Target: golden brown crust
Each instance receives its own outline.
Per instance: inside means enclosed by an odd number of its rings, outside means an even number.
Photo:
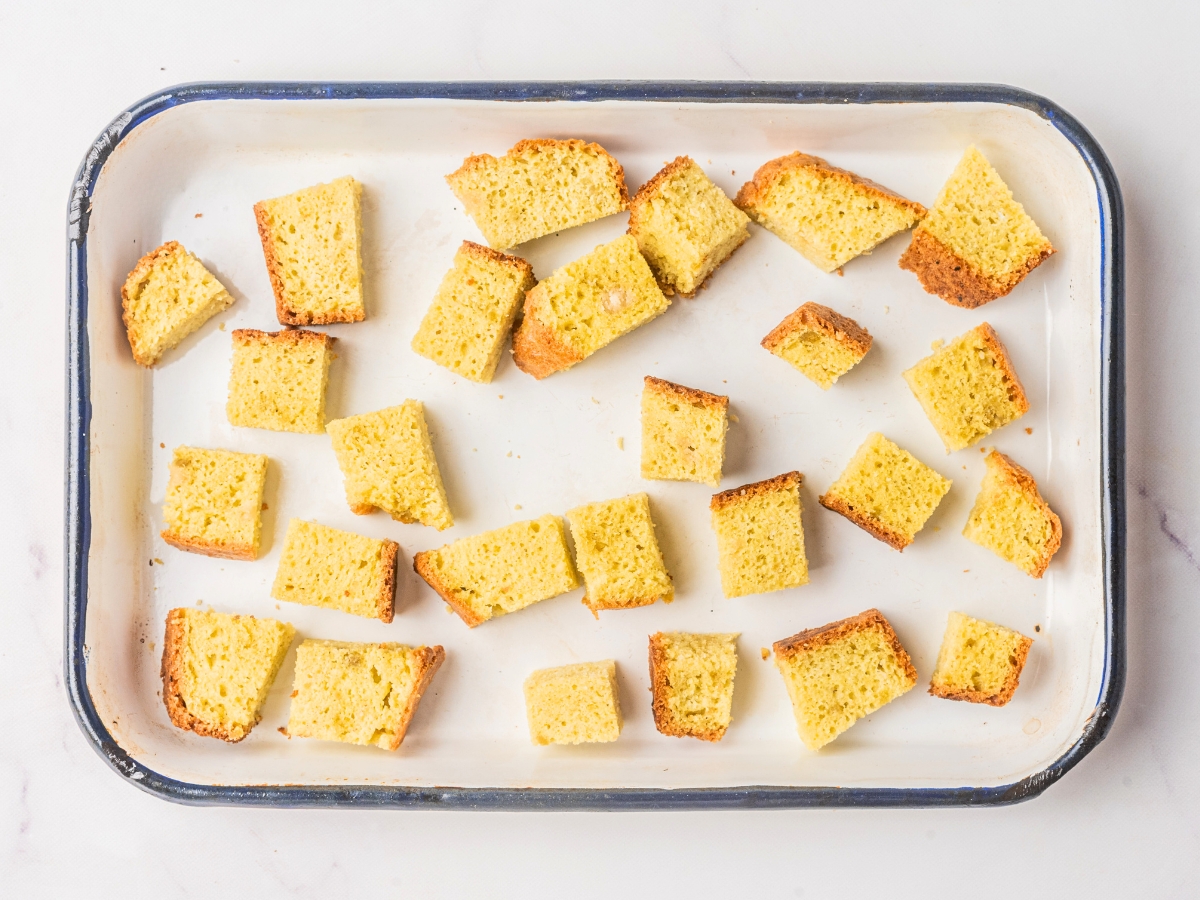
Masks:
[[[163,684],[163,699],[170,721],[178,728],[191,731],[201,736],[217,738],[232,743],[242,741],[261,719],[261,714],[244,732],[240,737],[235,737],[219,725],[204,722],[188,711],[180,690],[181,675],[184,664],[185,619],[186,609],[177,608],[169,611],[166,618],[163,651],[160,673]]]
[[[417,673],[416,682],[405,706],[401,713],[393,739],[388,749],[395,750],[400,746],[423,694],[435,674],[445,659],[444,649],[440,644],[432,647],[424,646],[414,649],[417,665]]]
[[[1004,481],[1021,491],[1040,509],[1050,522],[1051,534],[1041,555],[1035,563],[1034,571],[1029,573],[1033,578],[1042,578],[1054,554],[1060,549],[1063,533],[1061,520],[1043,498],[1032,475],[1009,457],[993,449],[985,460],[991,468],[995,467]]]
[[[905,535],[891,529],[879,521],[864,514],[855,509],[841,498],[826,492],[818,498],[821,505],[830,510],[839,513],[874,537],[886,543],[901,552],[911,543],[911,539]]]
[[[567,368],[581,361],[584,357],[559,339],[553,330],[536,318],[536,306],[539,286],[527,292],[524,307],[524,317],[519,327],[514,331],[512,339],[512,351],[515,363],[520,370],[540,380],[554,373]]]
[[[399,545],[395,542],[387,539],[383,539],[380,557],[380,562],[383,578],[380,593],[377,602],[377,616],[383,623],[392,623],[394,616],[394,601],[396,581],[396,567]]]
[[[236,544],[222,545],[176,534],[164,529],[159,535],[166,543],[178,549],[193,552],[212,557],[244,561],[253,561],[257,559],[257,548],[252,544]]]
[[[730,506],[737,505],[758,496],[798,487],[803,483],[803,475],[797,471],[792,471],[762,481],[745,485],[715,494],[710,501],[710,510],[715,512]]]
[[[654,596],[608,601],[592,602],[586,593],[581,602],[595,614],[600,610],[611,610],[628,609],[651,605],[661,599],[668,603],[673,599],[673,595],[659,595]],[[672,598],[666,600],[667,596]]]
[[[157,364],[158,359],[151,359],[140,354],[136,348],[140,340],[140,331],[137,324],[130,319],[132,315],[130,289],[146,278],[159,260],[171,256],[184,249],[177,241],[168,241],[140,258],[122,286],[121,290],[122,304],[122,318],[135,362],[141,366],[149,368]]]
[[[598,144],[577,139],[560,139],[540,138],[521,140],[506,152],[506,156],[515,157],[528,150],[537,150],[562,147],[572,151],[591,152],[605,159],[609,167],[620,196],[620,210],[628,209],[629,197],[623,167],[614,157]],[[487,153],[468,156],[457,170],[444,177],[453,189],[455,181],[471,173],[476,169],[485,167],[497,158]]]
[[[873,341],[872,336],[854,320],[840,314],[828,307],[811,302],[806,302],[787,317],[761,341],[761,346],[773,352],[783,340],[801,328],[819,331],[851,350],[861,359],[869,350]]]
[[[464,240],[458,252],[474,257],[483,261],[490,262],[514,269],[520,276],[523,281],[527,282],[534,279],[533,269],[531,264],[523,258],[501,252],[468,240]]]
[[[729,400],[728,396],[718,395],[688,387],[662,379],[651,376],[644,376],[644,386],[654,392],[662,395],[674,397],[685,403],[700,405],[719,410],[727,410]]]
[[[1056,251],[1048,243],[1038,256],[1029,259],[1005,281],[989,278],[970,262],[957,254],[951,248],[924,229],[918,228],[913,233],[910,244],[900,258],[898,267],[915,273],[925,291],[940,297],[948,303],[965,308],[975,308],[1007,294],[1030,272]]]
[[[692,737],[711,742],[720,741],[727,730],[723,728],[701,731],[689,729],[677,722],[671,713],[668,696],[671,688],[667,673],[666,650],[662,632],[658,632],[649,637],[649,665],[652,696],[652,710],[656,729],[664,735],[678,737]]]
[[[967,689],[954,688],[930,682],[929,694],[945,699],[985,704],[997,707],[1006,705],[1011,699],[1019,684],[1019,678],[1032,644],[1033,640],[1022,635],[1022,639],[1015,651],[1007,678],[999,691],[993,694]]]
[[[1000,340],[996,333],[989,323],[985,322],[973,330],[978,333],[995,357],[1010,386],[1009,393],[1009,399],[1019,410],[1018,417],[1028,412],[1029,404],[1023,386],[1016,373],[1004,344]]]
[[[761,204],[778,179],[789,170],[808,168],[816,169],[824,176],[853,184],[870,194],[907,207],[918,221],[928,213],[925,207],[900,195],[878,183],[849,171],[833,166],[822,158],[797,152],[768,161],[757,170],[752,180],[745,183],[734,200],[735,205],[747,212],[754,210]]]
[[[442,581],[436,569],[431,562],[434,551],[423,551],[415,554],[413,561],[414,571],[437,593],[469,627],[473,628],[486,620],[468,606],[462,603],[452,589]]]
[[[293,344],[300,345],[308,343],[318,344],[327,349],[331,348],[336,340],[332,335],[300,329],[290,329],[273,332],[268,332],[255,329],[237,329],[232,332],[233,343],[270,342],[284,344]]]
[[[910,684],[916,684],[917,674],[909,656],[903,647],[888,620],[878,609],[872,608],[857,615],[816,628],[806,630],[774,643],[772,648],[777,658],[787,659],[839,641],[853,634],[876,629],[882,633],[892,649],[900,666],[904,669]]]

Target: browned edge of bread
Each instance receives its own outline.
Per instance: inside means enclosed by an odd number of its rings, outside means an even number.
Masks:
[[[889,528],[881,522],[857,510],[841,498],[827,492],[818,498],[821,505],[830,510],[840,514],[879,540],[884,542],[901,552],[911,543],[911,539],[900,533]]]
[[[973,309],[1006,295],[1035,268],[1056,251],[1049,244],[1038,256],[1030,258],[1004,281],[990,278],[944,243],[922,228],[917,228],[912,235],[910,244],[897,262],[900,268],[916,274],[924,290],[956,306]]]
[[[586,593],[581,602],[594,614],[601,610],[615,610],[636,608],[651,605],[661,599],[671,603],[661,595],[606,601],[593,602]]]
[[[1051,534],[1044,551],[1035,564],[1034,572],[1030,573],[1035,578],[1042,578],[1054,554],[1060,549],[1063,535],[1061,519],[1050,507],[1041,495],[1033,476],[1029,472],[1006,455],[993,449],[986,459],[989,462],[994,461],[999,468],[1005,481],[1018,489],[1044,513],[1051,525]]]
[[[841,180],[856,186],[868,193],[907,207],[919,221],[928,213],[925,207],[900,195],[876,182],[832,165],[822,158],[802,153],[797,151],[771,160],[759,167],[752,180],[744,184],[734,200],[735,205],[749,213],[760,204],[779,178],[786,172],[793,169],[810,168],[818,170],[823,176]]]
[[[247,344],[255,342],[268,342],[300,345],[308,343],[319,344],[328,350],[336,342],[336,338],[328,334],[300,329],[287,329],[274,332],[270,332],[254,329],[236,329],[231,334],[233,342]]]
[[[644,387],[654,392],[663,395],[675,397],[684,402],[691,404],[696,404],[723,411],[727,410],[729,401],[728,396],[714,394],[651,376],[644,376]]]
[[[853,634],[873,630],[880,630],[891,647],[899,664],[905,671],[906,677],[910,685],[916,685],[917,674],[911,660],[885,616],[875,607],[856,615],[815,628],[806,630],[774,643],[772,649],[778,659],[786,659],[836,642]]]
[[[520,257],[502,252],[465,239],[457,252],[475,257],[481,260],[498,264],[511,268],[520,275],[523,284],[529,285],[522,289],[529,291],[536,283],[532,266],[529,262]]]
[[[180,692],[179,684],[183,665],[184,623],[185,609],[178,608],[169,610],[166,617],[163,650],[160,672],[163,685],[162,697],[171,723],[182,730],[189,730],[201,736],[217,738],[232,743],[243,741],[261,718],[261,714],[246,730],[242,737],[236,739],[223,727],[204,722],[189,712]]]
[[[164,529],[159,535],[166,543],[178,549],[201,554],[211,557],[245,561],[254,561],[257,557],[257,551],[253,544],[234,544],[222,545],[179,535]]]
[[[422,551],[414,554],[413,563],[414,570],[453,610],[469,627],[473,628],[487,620],[460,601],[454,592],[440,578],[437,572],[428,560],[434,551]]]
[[[359,515],[368,515],[374,513],[377,509],[374,505],[366,503],[360,503],[358,504],[349,504],[352,514]]]
[[[798,488],[803,482],[803,475],[797,471],[791,471],[772,478],[720,492],[712,496],[710,503],[710,510],[715,512],[730,506],[737,505],[755,497],[789,489],[794,486]]]
[[[397,561],[399,546],[396,542],[383,538],[380,556],[381,573],[383,577],[379,596],[377,600],[377,617],[384,623],[392,623],[394,616]]]
[[[783,319],[761,342],[761,346],[773,352],[785,338],[802,327],[821,332],[849,349],[861,359],[872,347],[873,337],[854,320],[840,314],[828,307],[812,302],[806,302]]]
[[[553,330],[536,318],[536,307],[540,285],[527,292],[524,307],[524,317],[521,323],[515,330],[512,337],[512,352],[515,364],[522,371],[540,380],[554,373],[570,367],[583,360],[583,356],[559,339]]]
[[[652,711],[656,729],[664,735],[676,737],[692,737],[711,742],[721,741],[727,729],[721,728],[704,731],[689,729],[677,721],[671,713],[668,697],[670,686],[668,678],[665,648],[662,631],[649,636],[649,667],[652,696]]]
[[[985,322],[973,329],[979,333],[985,343],[995,356],[999,365],[1010,384],[1009,398],[1019,409],[1018,416],[1025,414],[1029,408],[1029,403],[1021,382],[1011,362],[1008,352],[996,333],[989,323]]]
[[[141,257],[127,277],[121,288],[122,306],[122,318],[135,362],[139,365],[149,368],[157,364],[158,359],[152,360],[139,354],[135,348],[135,339],[139,334],[136,323],[131,321],[131,308],[132,300],[129,293],[130,286],[144,280],[160,258],[169,257],[182,248],[178,241],[168,241]]]
[[[939,686],[931,682],[928,693],[939,698],[985,704],[997,707],[1006,705],[1011,699],[1019,684],[1019,678],[1024,666],[1033,640],[1021,634],[1022,639],[1016,648],[1015,662],[1000,690],[993,694],[967,689],[962,689]]]
[[[620,210],[626,210],[629,204],[629,196],[622,165],[599,144],[576,139],[537,138],[520,140],[506,152],[506,156],[517,156],[529,149],[541,150],[542,148],[565,147],[571,150],[590,152],[602,157],[607,163],[619,192],[621,203]],[[467,175],[475,169],[483,167],[497,159],[493,155],[484,153],[466,157],[458,170],[444,177],[453,190],[456,180]]]
[[[388,749],[396,751],[402,742],[424,692],[445,659],[444,649],[441,645],[417,647],[413,652],[417,659],[417,675],[413,689],[405,706],[400,714],[393,739]]]

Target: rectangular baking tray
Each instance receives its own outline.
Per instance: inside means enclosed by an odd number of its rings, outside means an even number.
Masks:
[[[1040,794],[1103,739],[1119,703],[1125,672],[1121,193],[1105,154],[1081,124],[1051,101],[1011,87],[970,85],[595,82],[591,83],[236,83],[179,86],[143,100],[116,118],[90,149],[72,188],[68,232],[68,359],[65,664],[71,707],[85,735],[118,774],[143,789],[178,802],[296,807],[621,808],[977,805],[1011,803]],[[946,305],[897,268],[903,235],[846,266],[844,278],[822,273],[761,228],[699,294],[568,372],[537,383],[504,358],[492,385],[469,384],[410,352],[408,343],[459,242],[480,236],[442,180],[468,153],[499,152],[534,135],[595,139],[622,161],[632,191],[675,155],[690,154],[729,195],[764,161],[800,148],[930,205],[967,143],[983,150],[1060,251],[1008,296],[974,312]],[[366,323],[328,328],[340,339],[327,407],[331,419],[417,398],[424,401],[457,525],[448,533],[349,513],[327,438],[231,428],[223,413],[233,327],[277,327],[251,208],[255,201],[350,173],[364,183]],[[162,706],[158,670],[165,610],[193,604],[292,621],[304,637],[444,644],[447,656],[398,753],[283,737],[294,648],[268,699],[263,720],[246,742],[231,746],[172,728]],[[507,523],[642,489],[650,492],[677,601],[591,618],[577,591],[469,631],[409,569],[413,552]],[[732,416],[724,489],[799,468],[812,581],[800,589],[728,600],[720,592],[704,485],[640,480],[638,396],[646,373],[730,395]],[[1066,526],[1065,542],[1044,580],[1034,581],[959,535],[983,473],[976,448],[948,456],[898,374],[931,349],[986,319],[1006,341],[1032,402],[1027,417],[985,440],[1029,467]],[[782,680],[759,652],[774,640],[876,606],[891,619],[919,671],[919,686],[814,754],[799,743]],[[182,442],[270,455],[262,558],[250,564],[177,553],[157,538],[170,449]],[[269,599],[285,521],[294,516],[395,540],[402,546],[396,620],[390,625]],[[119,287],[138,257],[167,239],[180,240],[208,264],[238,300],[148,373],[133,365],[120,322]],[[879,429],[955,482],[918,540],[901,556],[816,503],[867,433]],[[646,636],[658,630],[740,631],[733,727],[717,745],[658,735],[649,712]],[[537,749],[528,740],[520,685],[531,669],[605,657],[618,661],[626,728],[615,744]],[[1001,622],[1036,638],[1018,693],[1004,709],[935,700],[924,692],[950,609]],[[784,315],[806,300],[829,304],[865,324],[877,343],[861,365],[824,393],[757,344]],[[539,277],[625,230],[620,215],[521,247]]]

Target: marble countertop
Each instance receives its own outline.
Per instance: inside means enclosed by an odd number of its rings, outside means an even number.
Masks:
[[[215,0],[201,10],[116,0],[108,4],[11,4],[0,8],[3,138],[0,144],[0,285],[8,388],[0,396],[3,533],[0,556],[8,587],[0,604],[0,722],[0,868],[11,896],[197,896],[230,894],[336,896],[364,887],[448,897],[472,891],[494,896],[712,895],[749,889],[775,896],[941,896],[968,889],[973,896],[1191,896],[1200,873],[1200,725],[1192,710],[1200,684],[1196,636],[1200,627],[1200,515],[1198,511],[1200,419],[1190,412],[1200,314],[1194,295],[1200,279],[1200,173],[1189,157],[1200,133],[1193,107],[1200,66],[1193,44],[1200,13],[1166,4],[1012,2],[1004,5],[844,3],[837,10],[791,3],[615,3],[583,9],[548,3],[414,5],[408,9],[346,0],[335,11],[307,1],[267,8]],[[1107,741],[1039,799],[1012,807],[982,810],[823,810],[653,814],[358,812],[187,808],[146,795],[117,778],[90,748],[70,715],[62,678],[62,509],[65,212],[71,177],[90,142],[117,112],[144,95],[181,82],[232,79],[588,79],[592,78],[1006,82],[1046,95],[1078,117],[1104,146],[1122,182],[1127,214],[1128,612],[1129,670],[1123,704]]]

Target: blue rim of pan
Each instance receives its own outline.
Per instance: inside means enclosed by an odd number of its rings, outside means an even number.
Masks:
[[[147,792],[184,804],[289,807],[427,808],[512,810],[863,807],[1001,806],[1036,797],[1070,770],[1107,735],[1120,703],[1126,672],[1125,619],[1124,212],[1118,180],[1103,150],[1082,124],[1051,100],[1005,85],[870,83],[657,82],[613,81],[607,82],[377,82],[303,83],[241,82],[179,85],[148,97],[118,115],[91,146],[73,181],[68,218],[66,485],[65,532],[65,677],[73,714],[90,743],[115,772]],[[541,101],[612,101],[822,104],[929,103],[981,103],[1009,105],[1032,111],[1053,125],[1076,148],[1094,179],[1101,220],[1101,470],[1105,656],[1102,683],[1093,712],[1075,743],[1048,767],[1011,784],[984,787],[910,788],[752,785],[709,789],[579,789],[424,787],[380,785],[312,786],[203,785],[174,780],[146,767],[118,744],[99,717],[87,687],[86,631],[88,555],[91,534],[89,469],[90,369],[87,323],[86,235],[90,201],[100,171],[119,142],[152,116],[188,102],[226,100],[446,99],[518,102]]]

